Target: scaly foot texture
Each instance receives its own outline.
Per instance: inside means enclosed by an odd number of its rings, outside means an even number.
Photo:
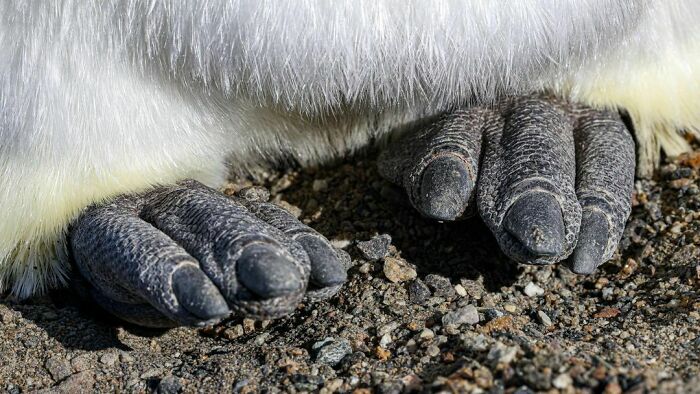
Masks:
[[[382,153],[379,162],[380,174],[404,188],[413,206],[425,216],[444,221],[455,220],[478,212],[495,236],[503,252],[517,262],[533,264],[551,264],[563,260],[576,273],[589,274],[613,255],[630,212],[635,169],[634,141],[617,113],[592,109],[548,96],[508,97],[492,107],[473,107],[447,112],[430,124],[410,133]]]
[[[214,323],[234,313],[255,318],[275,318],[291,313],[303,299],[315,300],[329,297],[336,293],[347,277],[336,251],[326,239],[280,207],[268,202],[227,196],[194,181],[185,181],[176,185],[158,188],[144,194],[119,197],[108,203],[89,207],[74,224],[70,236],[70,247],[76,271],[76,285],[109,312],[127,321],[145,326],[164,327],[183,325],[204,325]]]

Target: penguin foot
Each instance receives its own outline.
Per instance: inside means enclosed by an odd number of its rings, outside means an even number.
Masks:
[[[601,264],[611,258],[617,246],[630,213],[635,169],[634,141],[617,113],[592,109],[547,96],[531,96],[505,99],[492,107],[474,107],[447,112],[431,124],[409,133],[382,153],[379,160],[379,170],[382,175],[405,189],[413,206],[425,216],[444,221],[456,220],[478,212],[495,236],[503,252],[517,262],[533,264],[550,264],[565,260],[572,271],[581,274],[590,274]]]
[[[324,237],[299,221],[283,209],[271,203],[226,196],[195,181],[185,181],[176,185],[158,188],[143,194],[119,197],[108,203],[89,207],[75,222],[69,236],[77,285],[107,311],[127,321],[145,326],[157,327],[212,324],[234,313],[249,317],[264,319],[276,318],[291,313],[305,297],[310,300],[326,298],[336,293],[346,279],[346,273],[335,250]]]

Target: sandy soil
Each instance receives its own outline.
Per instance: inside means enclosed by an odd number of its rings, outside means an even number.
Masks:
[[[633,213],[617,257],[590,277],[578,277],[561,267],[518,267],[501,255],[490,234],[478,219],[442,225],[422,218],[409,207],[402,193],[379,178],[375,169],[375,153],[367,153],[329,167],[272,174],[263,184],[271,189],[274,200],[291,209],[348,253],[349,281],[337,297],[323,303],[302,305],[293,316],[270,323],[233,318],[212,329],[179,328],[163,332],[127,326],[105,315],[65,290],[23,302],[0,298],[0,392],[87,392],[95,391],[157,392],[373,392],[390,393],[406,391],[489,392],[593,392],[597,393],[700,392],[700,196],[698,185],[700,152],[663,166],[655,181],[637,181]],[[241,182],[230,185],[229,192],[244,186]]]

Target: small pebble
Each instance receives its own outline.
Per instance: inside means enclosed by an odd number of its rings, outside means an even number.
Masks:
[[[252,319],[245,318],[247,319],[243,319],[243,323],[242,326],[245,333],[247,334],[251,333],[255,331],[255,321]]]
[[[682,179],[677,179],[669,182],[669,186],[673,189],[681,189],[690,185],[692,181],[690,179],[684,178],[680,178]]]
[[[270,335],[271,334],[267,332],[263,332],[255,338],[254,343],[259,346],[263,345],[266,342]]]
[[[601,292],[602,298],[607,300],[611,299],[613,294],[614,290],[612,287],[607,287],[603,289],[602,290]]]
[[[157,377],[162,374],[161,370],[157,368],[153,368],[146,371],[140,375],[138,376],[142,379],[149,379]]]
[[[89,354],[82,354],[74,357],[71,361],[71,366],[74,371],[79,372],[86,371],[92,367],[93,363]],[[131,356],[126,355],[130,358]],[[132,360],[133,362],[133,357]]]
[[[421,378],[415,374],[409,374],[400,379],[405,390],[409,392],[417,391],[421,388],[422,382]]]
[[[430,274],[425,277],[425,282],[433,291],[434,296],[439,297],[448,298],[446,299],[452,298],[457,294],[454,288],[451,284],[449,279],[443,276],[438,275],[434,274]]]
[[[343,249],[350,245],[351,241],[347,239],[333,239],[329,241],[333,247],[337,249]]]
[[[55,356],[50,358],[46,361],[45,366],[51,376],[55,381],[59,381],[64,379],[69,376],[72,372],[71,366],[68,360],[58,356]]]
[[[241,189],[237,194],[237,196],[251,202],[266,202],[270,199],[270,194],[269,190],[263,187],[257,186],[252,186]]]
[[[368,274],[371,270],[371,264],[369,263],[363,263],[358,269],[359,272],[363,274]]]
[[[542,324],[547,327],[552,326],[553,323],[552,322],[550,317],[544,312],[540,310],[537,313],[539,319]]]
[[[54,387],[54,392],[61,393],[91,393],[95,382],[95,377],[93,371],[83,371],[71,375],[61,382],[58,386]]]
[[[510,364],[515,358],[519,349],[519,346],[507,346],[501,342],[497,342],[489,351],[486,358],[494,367],[499,364]]]
[[[425,328],[420,332],[419,337],[422,340],[432,340],[435,336],[434,331],[428,328]]]
[[[442,321],[443,325],[450,325],[459,326],[463,324],[468,324],[473,325],[479,323],[479,314],[475,306],[471,305],[468,305],[446,314],[442,317]]]
[[[4,323],[6,324],[11,322],[15,319],[16,313],[7,307],[7,306],[0,304],[0,323]]]
[[[483,284],[478,281],[474,280],[462,280],[461,284],[467,293],[467,295],[475,299],[481,299],[485,291]]]
[[[113,352],[109,352],[104,354],[99,358],[100,362],[108,366],[114,366],[118,360],[119,357],[117,353]]]
[[[529,282],[525,287],[523,291],[526,296],[531,297],[542,296],[544,293],[544,289],[537,285],[532,282]]]
[[[388,344],[390,344],[392,341],[391,335],[388,333],[387,333],[383,335],[380,340],[379,345],[384,348],[387,348]]]
[[[389,247],[392,240],[390,235],[386,234],[381,234],[373,237],[367,241],[358,242],[357,247],[360,251],[365,259],[372,261],[377,261],[385,257],[389,254]]]
[[[391,257],[386,257],[384,260],[383,271],[386,278],[392,282],[397,283],[415,279],[417,276],[415,269],[408,264],[405,260]]]
[[[389,359],[391,355],[390,351],[381,346],[377,346],[375,349],[375,354],[379,360],[385,361]]]
[[[377,334],[381,336],[394,332],[400,325],[401,324],[397,321],[393,321],[383,326],[382,326],[377,330]]]
[[[417,304],[422,304],[426,302],[429,298],[431,296],[431,292],[427,285],[420,280],[421,279],[416,279],[410,283],[408,287],[409,299],[412,303]]]
[[[612,381],[606,385],[603,391],[604,394],[622,394],[622,389],[620,385],[617,381]]]
[[[178,393],[182,391],[182,384],[179,378],[169,375],[160,380],[158,384],[156,391],[159,394],[174,394]]]
[[[249,383],[249,379],[238,379],[233,386],[231,391],[234,393],[251,392],[251,390],[248,390],[244,391],[247,387]]]
[[[457,284],[454,288],[456,292],[459,296],[464,297],[468,295],[466,290],[461,284]]]
[[[242,325],[241,324],[237,324],[237,325],[227,329],[223,332],[223,336],[227,339],[232,340],[240,337],[244,335],[244,330]]]
[[[339,391],[342,386],[344,382],[343,379],[332,379],[324,383],[324,389],[326,389],[328,393],[333,393]]]
[[[573,384],[573,380],[571,376],[567,373],[563,373],[559,375],[552,381],[552,385],[556,388],[562,390],[566,389],[572,385]]]
[[[426,349],[426,354],[431,357],[437,357],[440,353],[440,349],[438,346],[432,345]]]
[[[318,363],[334,366],[338,364],[346,356],[352,352],[352,348],[348,340],[329,337],[317,342],[312,345],[312,352],[315,356],[315,361]]]
[[[126,363],[131,363],[135,361],[134,357],[129,354],[125,352],[121,352],[123,353],[120,353],[120,358],[121,362]]]

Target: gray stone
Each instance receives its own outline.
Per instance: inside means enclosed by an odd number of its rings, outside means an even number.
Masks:
[[[408,287],[409,299],[412,303],[417,304],[422,304],[426,302],[431,295],[431,292],[427,285],[423,283],[420,279],[416,279],[410,283]]]
[[[426,349],[426,354],[431,357],[437,357],[440,353],[440,349],[438,346],[432,345]]]
[[[315,361],[318,363],[334,366],[338,364],[346,356],[352,352],[350,344],[347,340],[343,339],[329,337],[317,342],[312,345],[312,351],[315,355]]]
[[[539,319],[542,324],[547,327],[552,326],[553,324],[550,317],[544,312],[540,310],[537,313]]]
[[[93,364],[90,354],[85,353],[75,356],[71,361],[71,365],[74,371],[79,372],[85,371],[91,368]]]
[[[55,356],[50,358],[46,361],[45,366],[48,371],[54,380],[55,381],[60,381],[64,379],[72,374],[72,369],[69,361],[66,359],[59,356]]]
[[[442,318],[442,322],[445,326],[449,325],[460,326],[463,324],[468,324],[473,325],[479,323],[479,314],[475,306],[471,305],[467,305],[467,306],[460,308],[446,314]]]
[[[389,252],[389,247],[392,240],[390,235],[386,234],[381,234],[373,237],[367,241],[358,242],[357,247],[365,259],[372,261],[377,261],[387,256]]]
[[[15,312],[6,306],[1,304],[0,305],[0,323],[9,323],[14,321],[16,317],[16,312]]]
[[[477,281],[473,280],[462,280],[461,284],[465,290],[468,296],[477,299],[481,299],[485,291],[483,284]]]
[[[438,297],[447,298],[453,298],[456,296],[456,292],[449,279],[445,277],[438,275],[434,274],[430,274],[425,277],[425,282],[433,291],[433,295]]]
[[[114,352],[110,352],[103,354],[100,358],[100,362],[108,366],[114,366],[118,360],[118,354]]]
[[[237,196],[246,200],[253,202],[265,202],[269,200],[270,194],[269,190],[263,187],[257,186],[252,186],[250,187],[246,187],[240,190],[237,194]]]
[[[73,393],[77,394],[88,393],[92,393],[95,380],[93,371],[82,371],[69,376],[58,385],[45,392],[50,393]]]
[[[125,352],[121,352],[120,354],[120,358],[121,362],[127,363],[131,363],[135,361],[134,357],[129,354],[130,353]]]
[[[489,351],[486,358],[493,368],[500,364],[506,365],[511,363],[516,357],[519,347],[517,346],[507,346],[501,342],[497,342]]]
[[[179,378],[169,375],[160,380],[156,390],[157,394],[173,394],[181,392],[183,388]]]

